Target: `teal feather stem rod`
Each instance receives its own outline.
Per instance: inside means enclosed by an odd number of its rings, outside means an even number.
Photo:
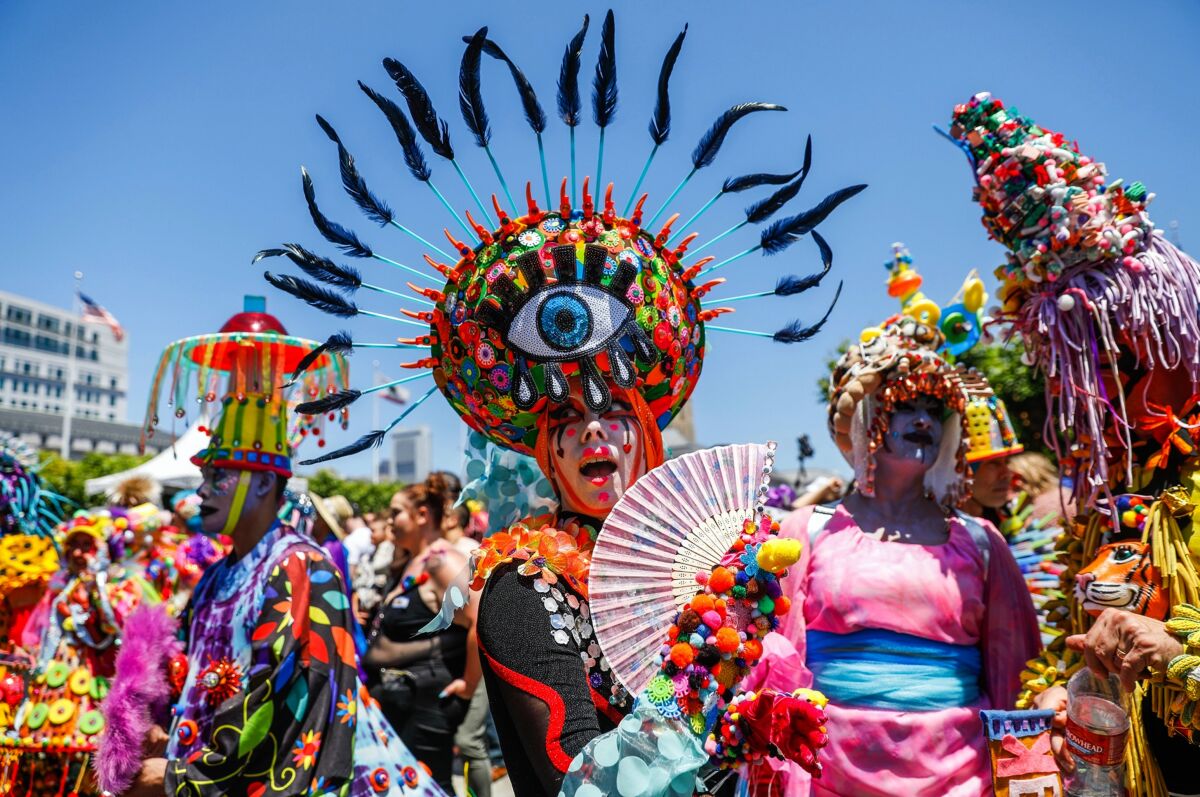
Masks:
[[[501,170],[491,150],[490,146],[484,146],[484,150],[491,164],[509,204],[509,207],[515,209],[517,206],[512,197],[509,188]]]
[[[388,264],[412,274],[432,283],[439,284],[439,280],[432,275],[403,264],[399,262],[373,252],[370,256],[375,259]],[[456,263],[458,258],[453,258]]]
[[[750,222],[743,220],[724,231],[700,246],[692,250],[692,255],[694,255],[732,234],[745,226]]]
[[[439,254],[449,260],[454,258],[449,254],[409,228],[393,219],[388,222],[411,237]]]
[[[540,132],[536,136],[537,140],[540,163],[547,208],[552,208],[550,190],[548,180],[548,174],[543,139]]]
[[[739,295],[731,297],[710,300],[711,302],[721,304],[756,298],[761,298],[775,295],[775,290],[769,290],[765,291]]]
[[[385,294],[434,308],[434,303],[421,297],[405,294],[389,289],[363,282],[360,287],[380,293]]]
[[[577,189],[576,174],[576,154],[575,127],[570,127],[570,160],[571,182],[571,201],[573,205],[577,205],[579,196]]]
[[[705,332],[712,331],[737,334],[768,338],[774,338],[775,334],[773,333],[720,326],[709,324],[705,324]]]
[[[452,207],[438,188],[433,184],[431,180],[426,180],[425,183],[435,195],[442,205],[450,214],[472,240],[477,244],[481,242],[479,237],[472,228],[471,229]],[[442,255],[448,259],[452,259],[447,255],[438,250]]]
[[[394,321],[405,324],[422,328],[428,330],[429,324],[416,321],[411,319],[399,317],[367,310],[357,309],[358,314],[364,315],[381,319]]]
[[[438,390],[436,385],[431,388],[408,407],[395,419],[386,427],[385,432],[389,432],[429,398]],[[427,374],[421,375],[424,376],[432,375],[432,371]],[[410,376],[409,380],[414,379]],[[399,380],[402,382],[407,380]]]
[[[667,240],[667,244],[681,236],[692,224],[702,216],[724,195],[725,191],[719,191],[685,222],[679,230],[671,235]]]
[[[430,347],[416,344],[392,343],[361,343],[355,342],[353,347],[356,349],[361,348],[384,349],[425,349]]]
[[[599,140],[597,164],[595,191],[598,198],[602,192],[602,174],[604,155],[605,133],[607,128],[601,127],[599,135]]]
[[[473,186],[455,159],[451,159],[450,162],[463,183],[467,188],[476,203],[478,208],[481,212],[482,218],[486,219],[491,227],[496,228],[498,225],[491,217]]]
[[[657,219],[676,197],[679,193],[696,173],[698,169],[693,167],[689,173],[680,182],[650,219],[642,227],[647,229],[652,227]]]
[[[363,390],[362,395],[369,394],[422,379],[431,377],[433,374],[432,370],[410,376],[398,379]]]
[[[631,208],[647,174],[651,164],[660,146],[659,144],[655,144],[649,154],[623,210],[622,215],[627,217]]]
[[[698,273],[695,279],[698,279],[745,256],[749,255],[763,248],[761,243],[729,257]]]

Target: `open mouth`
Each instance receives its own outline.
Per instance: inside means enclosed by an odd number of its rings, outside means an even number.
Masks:
[[[927,432],[915,431],[903,435],[904,440],[917,444],[931,446],[933,443],[933,436]]]
[[[214,514],[219,510],[215,507],[211,506],[202,504],[199,509],[199,514],[203,517]]]
[[[617,465],[615,459],[612,455],[602,449],[585,455],[580,465],[580,473],[594,485],[602,485],[617,471]]]

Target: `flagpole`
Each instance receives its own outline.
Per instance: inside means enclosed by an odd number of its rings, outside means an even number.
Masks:
[[[372,483],[377,485],[380,481],[379,468],[380,450],[380,446],[372,446]],[[372,406],[373,418],[372,429],[380,429],[380,404],[382,391],[378,391],[373,397]],[[372,384],[381,384],[378,368],[380,363],[377,359],[372,362],[373,369]]]
[[[74,318],[74,327],[72,333],[68,335],[67,399],[62,422],[60,449],[60,455],[63,460],[69,460],[71,450],[72,418],[74,410],[75,389],[76,341],[82,320],[79,308],[79,299],[80,285],[84,274],[80,271],[74,271],[75,291],[72,301],[72,307]]]

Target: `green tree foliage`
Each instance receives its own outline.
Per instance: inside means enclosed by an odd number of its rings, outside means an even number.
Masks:
[[[43,451],[40,455],[41,464],[40,475],[49,488],[69,499],[81,508],[104,502],[102,496],[90,496],[86,494],[85,485],[88,480],[128,470],[150,459],[151,455],[140,455],[89,453],[79,460],[64,460],[56,453]]]
[[[323,469],[307,479],[310,491],[324,497],[343,495],[362,513],[382,511],[388,506],[394,494],[405,485],[398,482],[382,482],[378,484],[367,481],[348,479],[343,478],[331,470]]]

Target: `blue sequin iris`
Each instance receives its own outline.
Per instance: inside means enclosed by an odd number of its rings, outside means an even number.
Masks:
[[[547,299],[540,309],[538,320],[538,327],[542,337],[549,345],[562,351],[568,351],[578,347],[589,339],[592,327],[592,319],[588,307],[581,299],[570,293],[560,293]]]

